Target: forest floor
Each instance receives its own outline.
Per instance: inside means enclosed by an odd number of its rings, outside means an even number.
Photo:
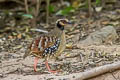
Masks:
[[[17,32],[18,31],[12,32],[7,32],[0,35],[1,36],[0,41],[0,79],[3,80],[58,80],[56,79],[62,80],[58,78],[59,76],[70,75],[68,74],[78,73],[82,72],[87,71],[96,67],[97,67],[113,63],[117,61],[120,61],[120,55],[119,51],[120,45],[120,21],[119,23],[120,17],[120,10],[118,9],[113,9],[115,10],[104,11],[104,10],[99,13],[97,13],[90,19],[87,18],[87,13],[83,11],[79,12],[78,10],[73,16],[67,18],[72,19],[77,22],[76,23],[78,26],[73,29],[73,31],[67,33],[66,38],[67,36],[67,45],[71,45],[72,44],[75,46],[79,45],[81,47],[70,48],[65,50],[58,60],[54,61],[54,60],[49,61],[51,68],[57,70],[55,69],[62,71],[55,74],[52,74],[48,72],[45,66],[44,60],[42,59],[39,60],[37,67],[38,71],[36,72],[34,72],[33,68],[34,56],[29,56],[25,59],[23,59],[23,56],[25,52],[26,48],[31,41],[36,37],[40,35],[40,33],[31,31],[27,28],[24,29]],[[117,33],[118,37],[112,44],[102,43],[98,45],[83,46],[76,43],[79,42],[85,39],[89,34],[94,32],[106,26],[109,25],[113,25]],[[109,72],[105,74],[104,74],[88,80],[120,80],[120,71],[118,70],[114,72]],[[55,22],[53,24],[53,21],[59,19],[52,16],[50,18],[50,22],[52,26]],[[72,54],[76,54],[76,55],[71,57]],[[61,79],[64,80],[70,80],[68,79]],[[43,26],[46,23],[42,23]]]

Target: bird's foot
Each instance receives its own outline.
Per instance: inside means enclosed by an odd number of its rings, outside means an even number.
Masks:
[[[45,64],[47,68],[50,73],[57,73],[62,71],[59,70],[51,70],[49,64],[48,66],[48,61],[46,61]]]
[[[60,72],[60,70],[49,70],[50,73],[56,73]]]
[[[37,69],[38,68],[36,68],[39,58],[35,57],[34,62],[34,70],[36,73]]]

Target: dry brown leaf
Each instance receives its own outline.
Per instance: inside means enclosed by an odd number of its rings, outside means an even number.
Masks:
[[[13,36],[8,36],[9,39],[13,39]]]
[[[72,3],[72,7],[77,8],[79,7],[80,1],[78,0],[74,0]]]
[[[68,44],[66,44],[66,48],[68,49],[72,49],[74,47],[72,45],[74,44],[70,43]]]
[[[19,33],[17,36],[18,39],[21,39],[22,37],[21,33],[20,35]]]
[[[108,24],[110,22],[108,21],[102,21],[101,24],[104,25]]]
[[[87,17],[84,15],[80,15],[80,18],[85,19]]]

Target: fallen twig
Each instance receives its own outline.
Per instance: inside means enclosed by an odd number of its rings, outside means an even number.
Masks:
[[[88,71],[83,72],[79,73],[74,73],[69,75],[61,76],[50,76],[53,78],[59,79],[63,79],[76,80],[82,80],[94,77],[104,73],[112,71],[118,69],[120,69],[120,61],[116,62],[112,64],[105,65],[103,66],[97,67]]]

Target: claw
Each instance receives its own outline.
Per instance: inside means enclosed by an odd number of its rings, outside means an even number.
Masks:
[[[49,72],[54,73],[61,72],[58,70],[51,70],[47,60],[46,59],[45,64]]]

